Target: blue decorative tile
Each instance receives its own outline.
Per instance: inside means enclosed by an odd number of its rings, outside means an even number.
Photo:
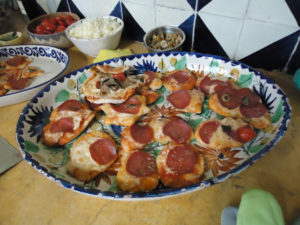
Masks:
[[[196,8],[196,0],[188,0],[186,1],[188,2],[194,11]]]
[[[191,16],[178,27],[180,28],[185,32],[186,38],[185,42],[183,46],[183,50],[186,51],[191,51],[192,47],[193,28],[194,18],[195,16],[193,15]]]
[[[41,15],[46,14],[46,13],[42,7],[34,0],[22,0],[22,3],[28,16],[30,20],[35,18]]]
[[[297,35],[299,39],[298,41],[298,45],[297,48],[294,53],[287,67],[287,71],[288,73],[293,75],[296,71],[296,70],[300,68],[300,31],[299,31],[294,35]]]
[[[110,14],[112,16],[118,17],[118,18],[122,19],[121,7],[121,3],[119,2]]]
[[[197,0],[198,2],[196,6],[197,6],[197,11],[198,11],[208,4],[208,3],[212,1],[213,0]]]
[[[135,40],[143,42],[143,37],[145,34],[145,32],[135,20],[128,10],[127,9],[124,4],[121,3],[122,9],[123,18],[124,24],[124,35],[129,38]]]
[[[80,18],[84,18],[84,16],[76,6],[71,0],[61,0],[59,5],[57,9],[57,12],[62,12],[69,11],[77,14]]]
[[[284,69],[284,68],[288,61],[291,55],[297,41],[299,37],[299,33],[300,31],[298,31],[280,40],[275,42],[268,46],[240,60],[240,61],[249,65],[256,68],[263,68],[269,70],[277,69],[280,70]]]
[[[287,3],[297,22],[300,27],[300,1],[298,0],[286,0]]]
[[[228,57],[228,56],[222,47],[215,38],[212,34],[198,15],[197,14],[196,21],[194,39],[194,50],[198,52],[211,54]]]

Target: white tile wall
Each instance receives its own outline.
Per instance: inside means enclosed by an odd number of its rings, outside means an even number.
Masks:
[[[85,0],[87,1],[79,0],[72,0],[75,4],[77,7],[85,17],[92,16],[90,17],[98,16],[102,16],[109,15],[111,12],[115,7],[118,4],[119,0],[108,0],[110,1],[104,0]]]
[[[171,8],[183,9],[184,10],[193,11],[193,10],[189,3],[185,0],[156,0],[157,7],[158,6],[163,6]]]
[[[156,9],[156,26],[167,25],[178,26],[182,23],[194,13],[191,11],[177,9],[159,6],[157,6]]]
[[[240,38],[236,53],[234,58],[238,60],[243,58],[251,54],[276,41],[289,35],[297,30],[296,28],[292,27],[269,23],[253,20],[246,20],[244,24],[243,30]]]

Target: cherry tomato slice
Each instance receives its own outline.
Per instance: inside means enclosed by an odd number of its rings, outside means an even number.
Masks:
[[[255,131],[248,126],[244,126],[244,127],[239,128],[237,131],[240,137],[243,142],[247,142],[253,139],[254,139],[254,138],[256,135]]]

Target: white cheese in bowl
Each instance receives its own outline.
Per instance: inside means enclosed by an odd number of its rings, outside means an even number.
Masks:
[[[71,29],[69,31],[69,35],[72,37],[79,39],[94,39],[106,37],[111,35],[115,33],[117,29],[121,26],[121,23],[114,19],[110,18],[86,18],[79,23]]]

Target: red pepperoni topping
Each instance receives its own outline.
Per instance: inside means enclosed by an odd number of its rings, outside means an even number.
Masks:
[[[177,143],[184,143],[190,139],[192,132],[192,130],[190,126],[184,121],[176,118],[166,123],[163,128],[163,133],[168,136],[174,141]]]
[[[70,99],[70,100],[65,101],[64,103],[59,106],[57,110],[60,111],[66,110],[71,111],[77,111],[81,109],[81,105],[83,105],[77,100]]]
[[[180,70],[176,71],[174,71],[170,76],[170,78],[175,79],[178,83],[182,84],[186,83],[189,79],[189,75],[190,76],[188,72]]]
[[[141,102],[140,101],[137,97],[133,96],[131,96],[127,101],[121,104],[111,104],[111,106],[114,110],[118,112],[131,114],[135,114],[139,112],[141,106]]]
[[[214,85],[215,87],[219,86],[223,86],[224,87],[228,86],[228,83],[227,82],[216,79],[212,79],[208,76],[206,76],[201,80],[200,85],[200,90],[204,92],[204,93],[208,95],[209,94],[210,87]]]
[[[240,90],[239,88],[237,95],[240,99],[242,105],[247,106],[255,106],[260,101],[260,97],[248,88],[241,88]]]
[[[144,74],[146,74],[148,78],[149,81],[152,81],[155,77],[156,79],[156,73],[152,71],[145,71]]]
[[[10,77],[12,78],[9,78],[8,82],[11,88],[11,89],[16,90],[20,90],[25,88],[29,82],[29,79],[25,78],[23,78],[15,79],[14,77]]]
[[[175,173],[180,175],[181,174],[192,172],[197,162],[197,153],[186,146],[182,145],[183,146],[177,146],[169,151],[166,161],[167,166]]]
[[[237,90],[234,89],[228,86],[227,87],[221,86],[217,86],[215,89],[216,93],[218,97],[218,99],[221,105],[229,109],[233,109],[239,106],[240,104],[240,100],[237,94]]]
[[[54,122],[51,127],[50,130],[51,133],[62,132],[72,132],[74,128],[73,119],[69,117],[64,117],[66,118],[62,118],[59,120]]]
[[[213,135],[213,134],[217,129],[220,125],[221,124],[217,121],[208,121],[210,122],[206,122],[204,125],[203,124],[199,130],[199,135],[203,142],[207,144],[209,144],[210,140]]]
[[[179,109],[183,109],[189,105],[190,103],[190,96],[188,92],[184,90],[179,90],[174,92],[167,97],[168,101],[175,107]]]
[[[98,81],[96,83],[96,88],[99,89],[101,88],[101,83],[102,82]]]
[[[26,63],[26,58],[22,56],[15,56],[12,58],[7,60],[6,63],[11,66],[18,66],[24,63],[25,61]]]
[[[156,172],[157,170],[156,162],[155,161],[151,156],[151,155],[145,152],[141,151],[136,151],[132,153],[127,161],[126,166],[126,168],[129,174],[130,174],[137,177],[145,177],[150,176]]]
[[[243,116],[245,116],[247,118],[257,118],[264,115],[267,111],[267,109],[265,105],[261,103],[259,103],[254,106],[246,106],[242,105],[240,106],[240,110]]]
[[[153,131],[151,127],[147,125],[143,126],[140,125],[136,123],[130,127],[130,133],[132,138],[137,142],[142,144],[146,144],[150,142],[153,138]]]
[[[114,144],[111,140],[107,138],[103,138],[98,140],[92,144],[91,144],[89,148],[91,156],[99,165],[105,165],[111,162],[116,158],[117,152]]]

